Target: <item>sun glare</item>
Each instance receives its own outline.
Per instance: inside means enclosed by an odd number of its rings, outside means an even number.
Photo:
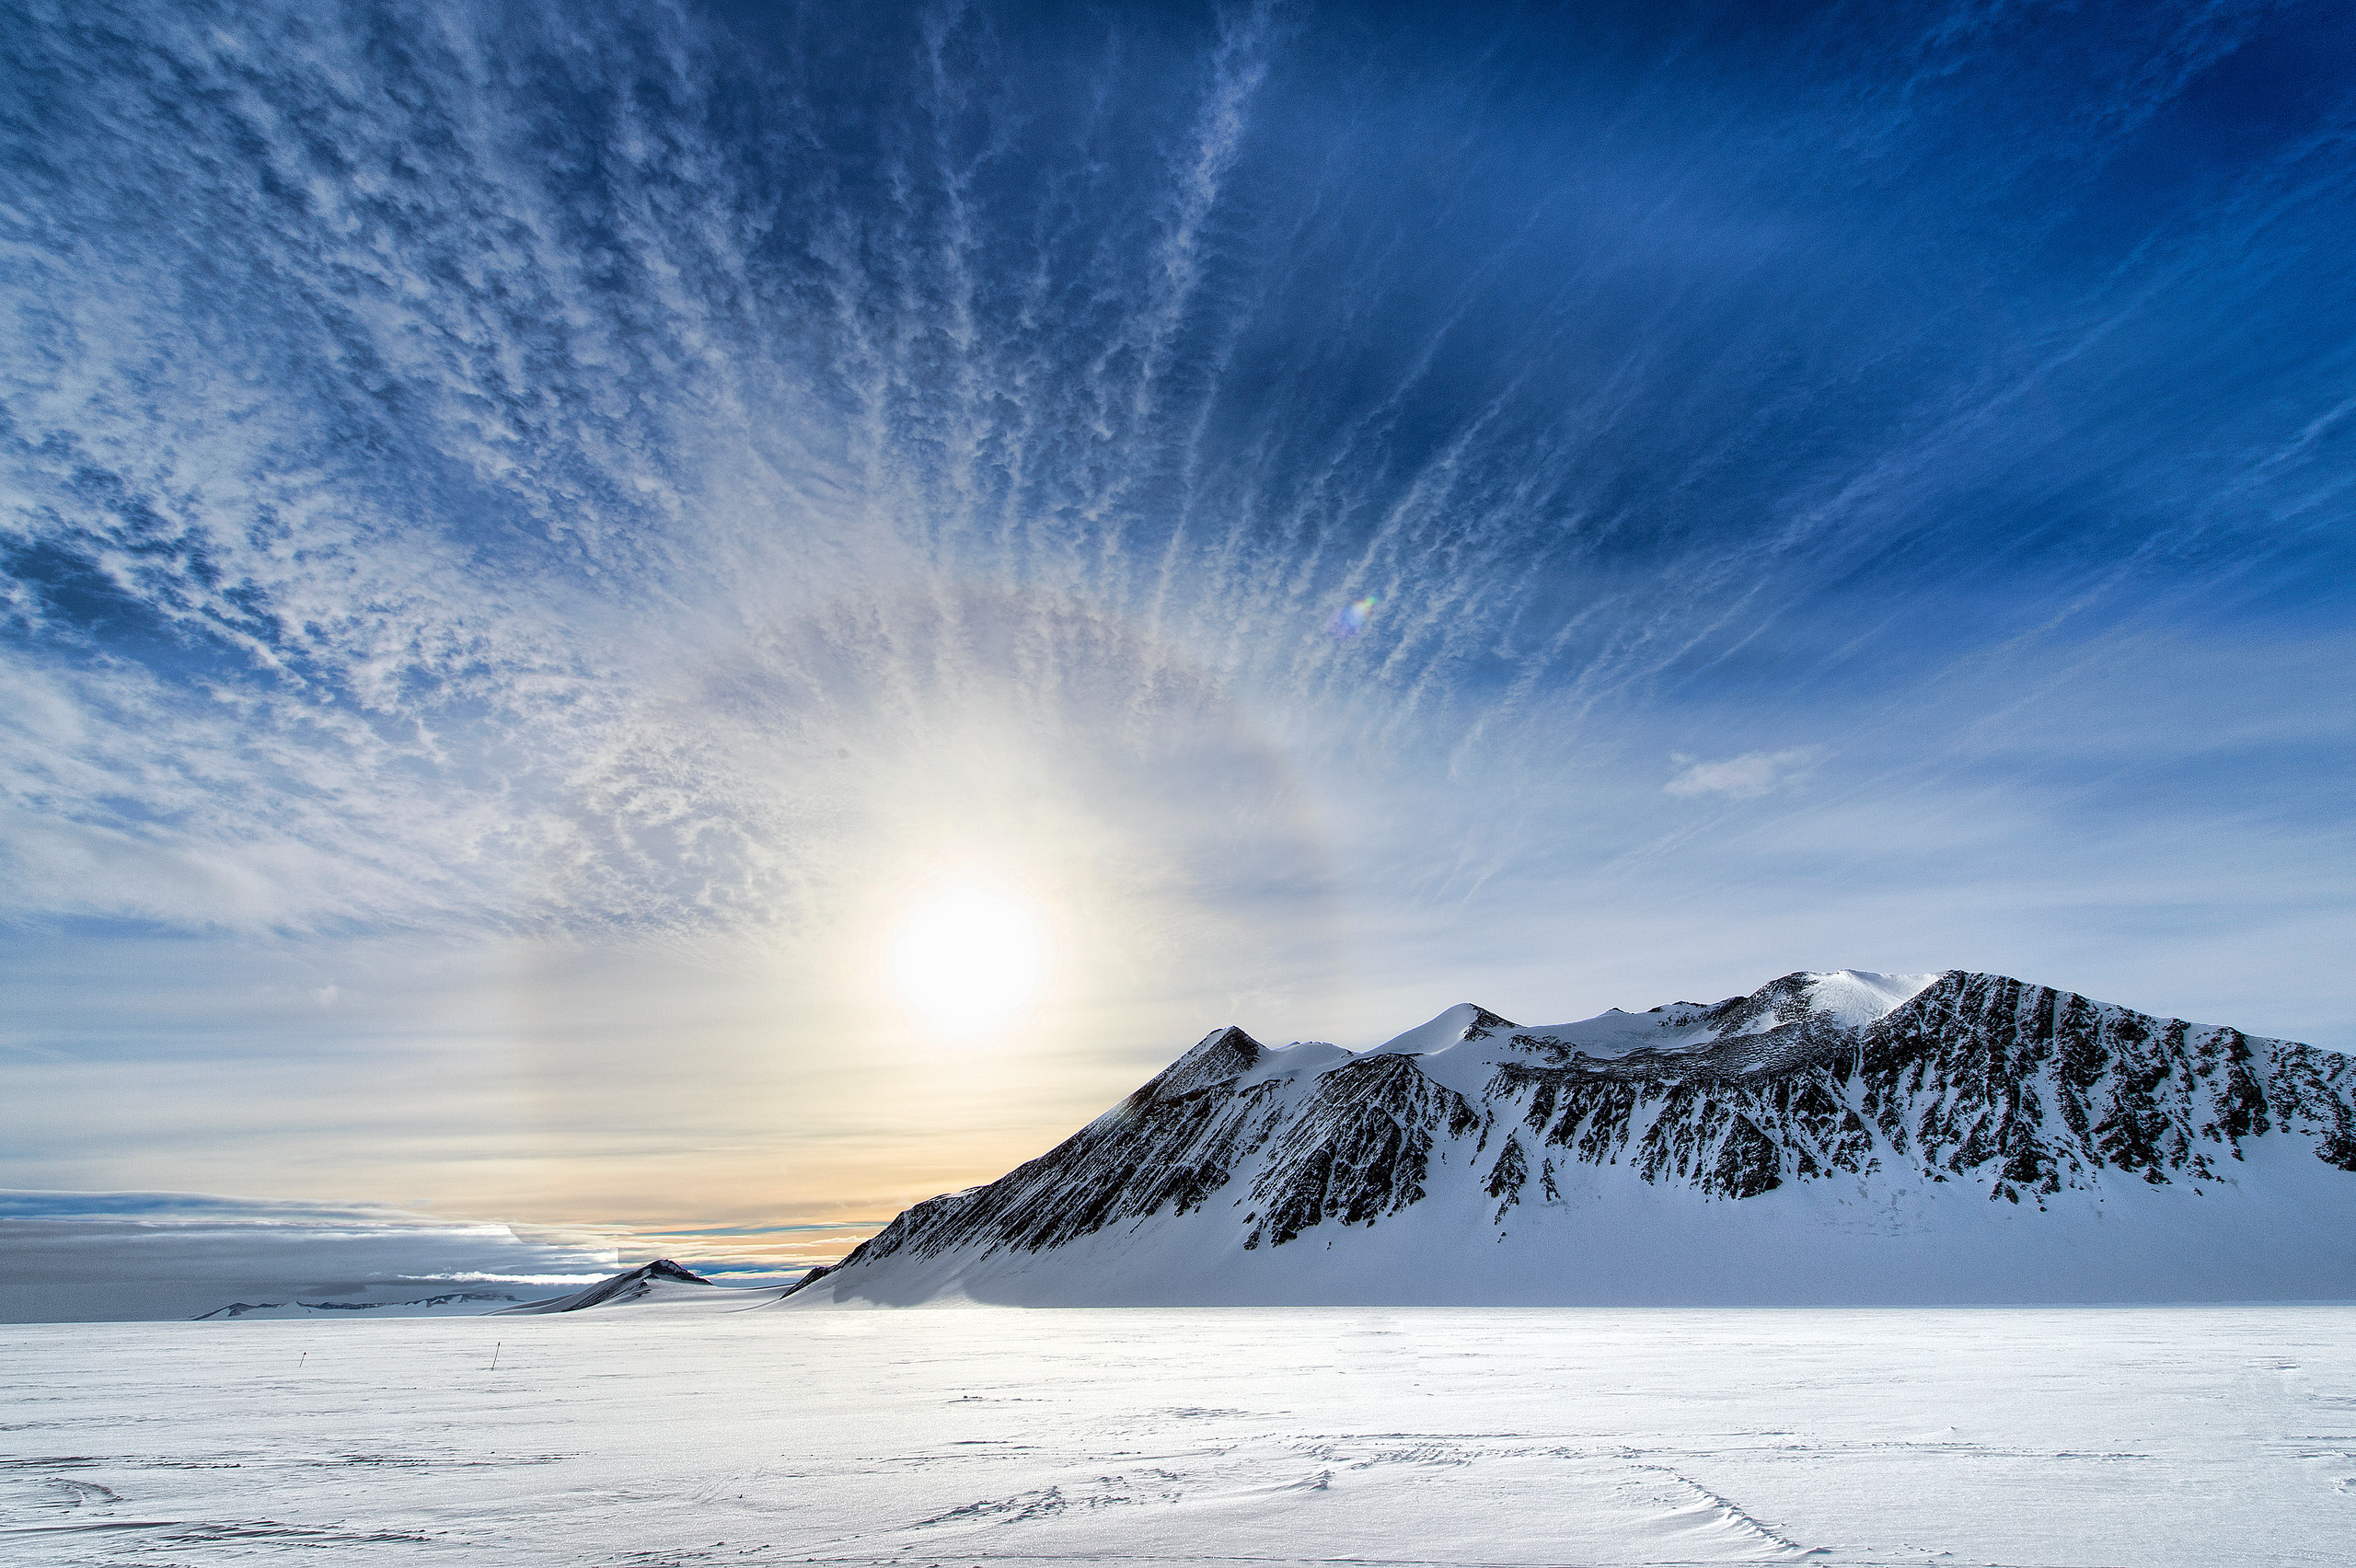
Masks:
[[[939,894],[910,916],[899,928],[892,953],[892,976],[900,999],[927,1024],[950,1033],[969,1036],[987,1032],[1006,1023],[1038,991],[1046,947],[1037,916],[1017,900],[982,890],[962,889]]]

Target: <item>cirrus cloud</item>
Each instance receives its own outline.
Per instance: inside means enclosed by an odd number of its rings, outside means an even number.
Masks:
[[[1803,747],[1773,751],[1755,751],[1715,761],[1700,760],[1681,754],[1672,755],[1672,761],[1682,766],[1664,787],[1669,794],[1688,798],[1716,794],[1740,801],[1764,796],[1805,776],[1824,755],[1820,747]]]

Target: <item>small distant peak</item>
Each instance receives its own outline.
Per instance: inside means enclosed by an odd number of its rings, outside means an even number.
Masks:
[[[713,1282],[690,1271],[669,1259],[657,1259],[630,1272],[635,1277],[646,1279],[666,1279],[680,1282],[710,1286]]]
[[[661,1259],[628,1269],[572,1295],[531,1302],[504,1309],[496,1315],[542,1315],[574,1311],[613,1304],[623,1304],[646,1298],[658,1283],[683,1284],[716,1287],[715,1282],[692,1273],[670,1259]]]

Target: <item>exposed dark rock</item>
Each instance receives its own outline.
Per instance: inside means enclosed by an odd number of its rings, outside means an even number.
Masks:
[[[1421,1199],[1436,1136],[1457,1139],[1480,1129],[1484,1119],[1467,1100],[1430,1081],[1406,1055],[1372,1055],[1351,1060],[1320,1076],[1309,1103],[1282,1136],[1270,1165],[1252,1189],[1268,1239],[1279,1245],[1326,1218],[1366,1224]],[[1247,1245],[1256,1245],[1262,1232],[1254,1231]]]

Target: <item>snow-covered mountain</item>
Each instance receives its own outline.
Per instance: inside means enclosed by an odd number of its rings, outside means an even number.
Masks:
[[[659,1308],[675,1309],[663,1315],[741,1310],[775,1304],[790,1286],[724,1287],[665,1258],[618,1273],[583,1289],[553,1297],[527,1299],[513,1292],[475,1289],[394,1302],[290,1301],[286,1302],[235,1302],[199,1315],[197,1320],[308,1318],[348,1321],[366,1318],[542,1315],[618,1308]]]
[[[1787,974],[1750,996],[1527,1029],[1468,1003],[1364,1054],[1314,1042],[1271,1049],[1234,1027],[1218,1031],[1059,1147],[989,1184],[920,1203],[791,1297],[791,1305],[969,1300],[1044,1305],[1888,1303],[2356,1298],[2356,1057],[2151,1015],[1989,974],[1894,975],[1842,971]]]
[[[364,1318],[388,1319],[423,1317],[478,1316],[501,1310],[522,1299],[511,1292],[479,1290],[448,1292],[422,1297],[387,1302],[348,1302],[339,1301],[234,1302],[198,1315],[191,1320],[316,1319],[348,1321]]]
[[[716,1288],[712,1282],[665,1258],[614,1274],[581,1291],[502,1309],[499,1315],[539,1315],[568,1312],[653,1300],[664,1301],[700,1297]]]
[[[541,1316],[551,1311],[603,1311],[628,1306],[634,1309],[670,1309],[661,1316],[677,1316],[712,1311],[746,1311],[754,1307],[772,1307],[792,1286],[722,1286],[662,1256],[653,1262],[623,1271],[571,1295],[553,1295],[543,1302],[523,1302],[520,1307],[504,1307],[490,1316]]]
[[[626,1307],[672,1308],[693,1311],[729,1311],[772,1305],[791,1287],[781,1286],[749,1288],[722,1286],[665,1258],[617,1274],[579,1292],[502,1309],[491,1315],[541,1315]]]

